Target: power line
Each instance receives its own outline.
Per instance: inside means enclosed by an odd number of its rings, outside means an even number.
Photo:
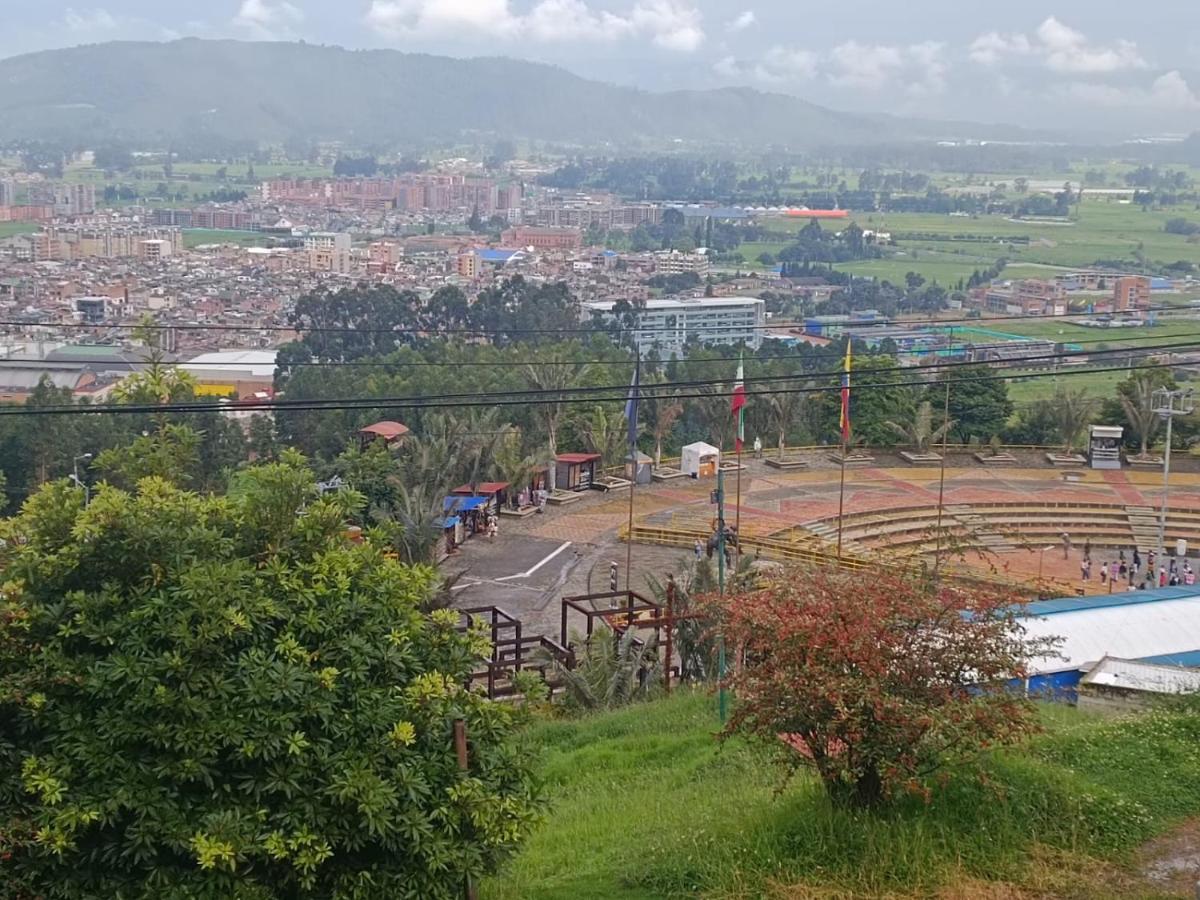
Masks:
[[[487,392],[446,393],[422,398],[429,406],[431,401],[441,401],[493,397],[500,399],[519,397],[532,401],[539,397],[550,395],[555,399],[546,402],[561,403],[596,399],[588,395],[627,390],[626,385],[599,385],[546,389],[534,388]],[[697,379],[688,381],[649,383],[643,386],[643,394],[649,399],[667,398],[670,391],[679,388],[713,387],[723,385],[725,380]],[[1057,362],[1079,356],[1118,355],[1133,355],[1121,347],[1087,353],[1076,351],[1060,354],[1046,354],[1021,357],[1012,361],[1028,365],[1040,362]],[[745,379],[747,384],[768,384],[839,376],[843,373],[839,368],[835,370],[753,377]],[[293,401],[273,399],[267,402],[272,408],[287,409],[303,402],[310,410],[326,403],[333,410],[344,399],[316,397]],[[954,369],[982,365],[972,361],[946,361],[906,370],[916,375],[925,375]],[[1142,353],[1195,349],[1195,343],[1185,342],[1139,347]],[[86,407],[90,412],[130,412],[130,405],[106,405]],[[253,408],[251,403],[239,402],[234,406],[227,400],[211,401],[220,410]],[[386,405],[368,398],[353,400],[357,408]],[[148,412],[162,411],[163,405],[142,405],[137,409]],[[73,404],[38,409],[69,411],[79,408]],[[176,405],[198,410],[200,404],[190,403]],[[1000,377],[1009,378],[1034,376],[1009,374]]]
[[[276,368],[284,369],[301,368],[446,368],[481,367],[485,368],[584,366],[628,366],[633,363],[631,358],[611,360],[598,359],[572,360],[453,360],[440,361],[420,360],[385,361],[341,360],[317,360],[276,363]],[[960,344],[932,349],[898,349],[882,356],[931,356],[968,350],[981,351],[1008,349],[1019,346],[1021,342],[1009,342]],[[767,363],[795,359],[799,354],[749,356],[692,357],[678,360],[678,364],[710,364],[740,361]],[[235,362],[172,360],[162,362],[163,367],[211,367],[221,369],[235,369],[240,365],[265,365],[269,363],[255,363],[240,364]],[[1064,342],[1074,346],[1113,343],[1114,337]],[[1112,352],[1134,352],[1150,348],[1154,345],[1129,344],[1112,348]],[[1200,331],[1172,335],[1170,339],[1200,338]],[[1150,335],[1125,339],[1131,341],[1151,341]],[[149,364],[149,360],[128,362]],[[663,367],[671,361],[659,361]],[[1075,351],[1066,351],[1061,357]],[[830,349],[818,345],[817,349]]]
[[[579,328],[432,328],[419,326],[400,328],[369,328],[346,326],[296,325],[235,325],[204,323],[115,323],[98,325],[85,323],[35,322],[12,320],[0,320],[0,327],[111,330],[133,330],[147,328],[158,330],[254,332],[288,332],[318,334],[377,334],[414,335],[431,337],[456,335],[479,336],[587,334],[601,334],[641,332],[678,331],[678,327],[635,324],[629,327],[615,321]],[[1030,321],[1030,315],[1013,315],[949,318],[921,320],[884,317],[867,321],[842,323],[845,329],[869,328],[881,325],[904,325],[934,327],[970,323],[985,326],[989,323],[1005,321]],[[758,325],[704,326],[704,332],[739,332],[794,328],[800,323],[782,322]],[[1165,305],[1143,308],[1140,313],[1181,311],[1178,306]],[[1062,320],[1084,317],[1090,314],[1079,313],[1061,317]],[[1060,317],[1041,317],[1056,320]]]
[[[271,400],[230,403],[203,403],[144,405],[21,407],[0,408],[0,417],[12,416],[130,414],[178,414],[246,411],[344,411],[382,408],[401,410],[431,410],[479,407],[538,406],[573,402],[558,394],[548,399],[514,398],[510,392],[500,395],[457,395],[464,399],[440,397],[411,398],[407,397],[351,398],[289,401]],[[1173,363],[1152,363],[1137,365],[1012,375],[983,375],[947,380],[951,385],[1005,380],[1015,377],[1025,380],[1047,378],[1066,378],[1087,374],[1142,371],[1176,368]],[[840,386],[826,385],[746,391],[749,397],[783,394],[815,394],[840,392]],[[574,402],[613,403],[626,401],[628,394],[627,384],[596,389],[612,392],[606,396],[577,398]],[[643,389],[641,399],[711,399],[719,395],[703,391],[663,394]],[[852,385],[855,391],[879,389],[891,387],[918,387],[921,383],[914,381],[894,381]],[[805,376],[788,376],[788,380],[799,380]],[[722,385],[724,381],[699,384]]]

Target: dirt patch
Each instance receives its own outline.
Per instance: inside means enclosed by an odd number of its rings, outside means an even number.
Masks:
[[[1200,820],[1191,820],[1146,844],[1139,853],[1138,869],[1147,884],[1160,889],[1168,896],[1195,897],[1196,886],[1200,878]]]

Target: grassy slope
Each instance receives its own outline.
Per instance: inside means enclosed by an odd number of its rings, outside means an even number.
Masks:
[[[1200,715],[1150,716],[1117,722],[1090,718],[1065,707],[1044,709],[1048,733],[1020,752],[1000,754],[988,761],[989,786],[972,779],[957,779],[927,806],[913,799],[882,815],[852,814],[831,810],[813,781],[800,777],[781,791],[778,773],[759,752],[737,743],[718,748],[711,736],[717,726],[712,698],[693,694],[578,721],[541,724],[528,737],[543,752],[541,768],[552,804],[547,821],[502,875],[482,885],[485,900],[763,896],[769,882],[838,889],[838,896],[925,895],[950,882],[976,879],[1041,884],[1093,856],[1123,862],[1132,848],[1186,816],[1200,812]],[[1155,896],[1098,883],[1079,897]],[[1051,868],[1032,865],[1049,854],[1057,860]]]

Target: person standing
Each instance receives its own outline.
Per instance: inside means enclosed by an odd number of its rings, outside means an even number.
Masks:
[[[1135,575],[1140,572],[1142,561],[1139,550],[1135,547],[1132,554],[1132,567],[1131,572]]]
[[[760,437],[756,435],[753,446],[754,454],[756,459],[762,459],[763,445]]]
[[[1064,531],[1061,536],[1063,547],[1063,559],[1065,560],[1069,558],[1069,554],[1071,547],[1071,539],[1068,532]]]
[[[704,547],[700,539],[698,537],[694,543],[694,553],[696,561],[700,561],[704,553]]]

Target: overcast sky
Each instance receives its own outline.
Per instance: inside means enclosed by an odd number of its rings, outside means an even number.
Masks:
[[[1101,124],[1150,133],[1188,132],[1200,129],[1200,16],[1194,0],[1143,0],[1135,5],[1062,0],[1052,5],[1024,0],[984,5],[960,0],[513,0],[102,0],[99,4],[1,0],[0,56],[113,39],[165,40],[185,36],[308,41],[356,48],[382,47],[456,55],[503,55],[557,63],[582,75],[653,89],[745,85],[792,94],[836,108],[1048,126]]]

